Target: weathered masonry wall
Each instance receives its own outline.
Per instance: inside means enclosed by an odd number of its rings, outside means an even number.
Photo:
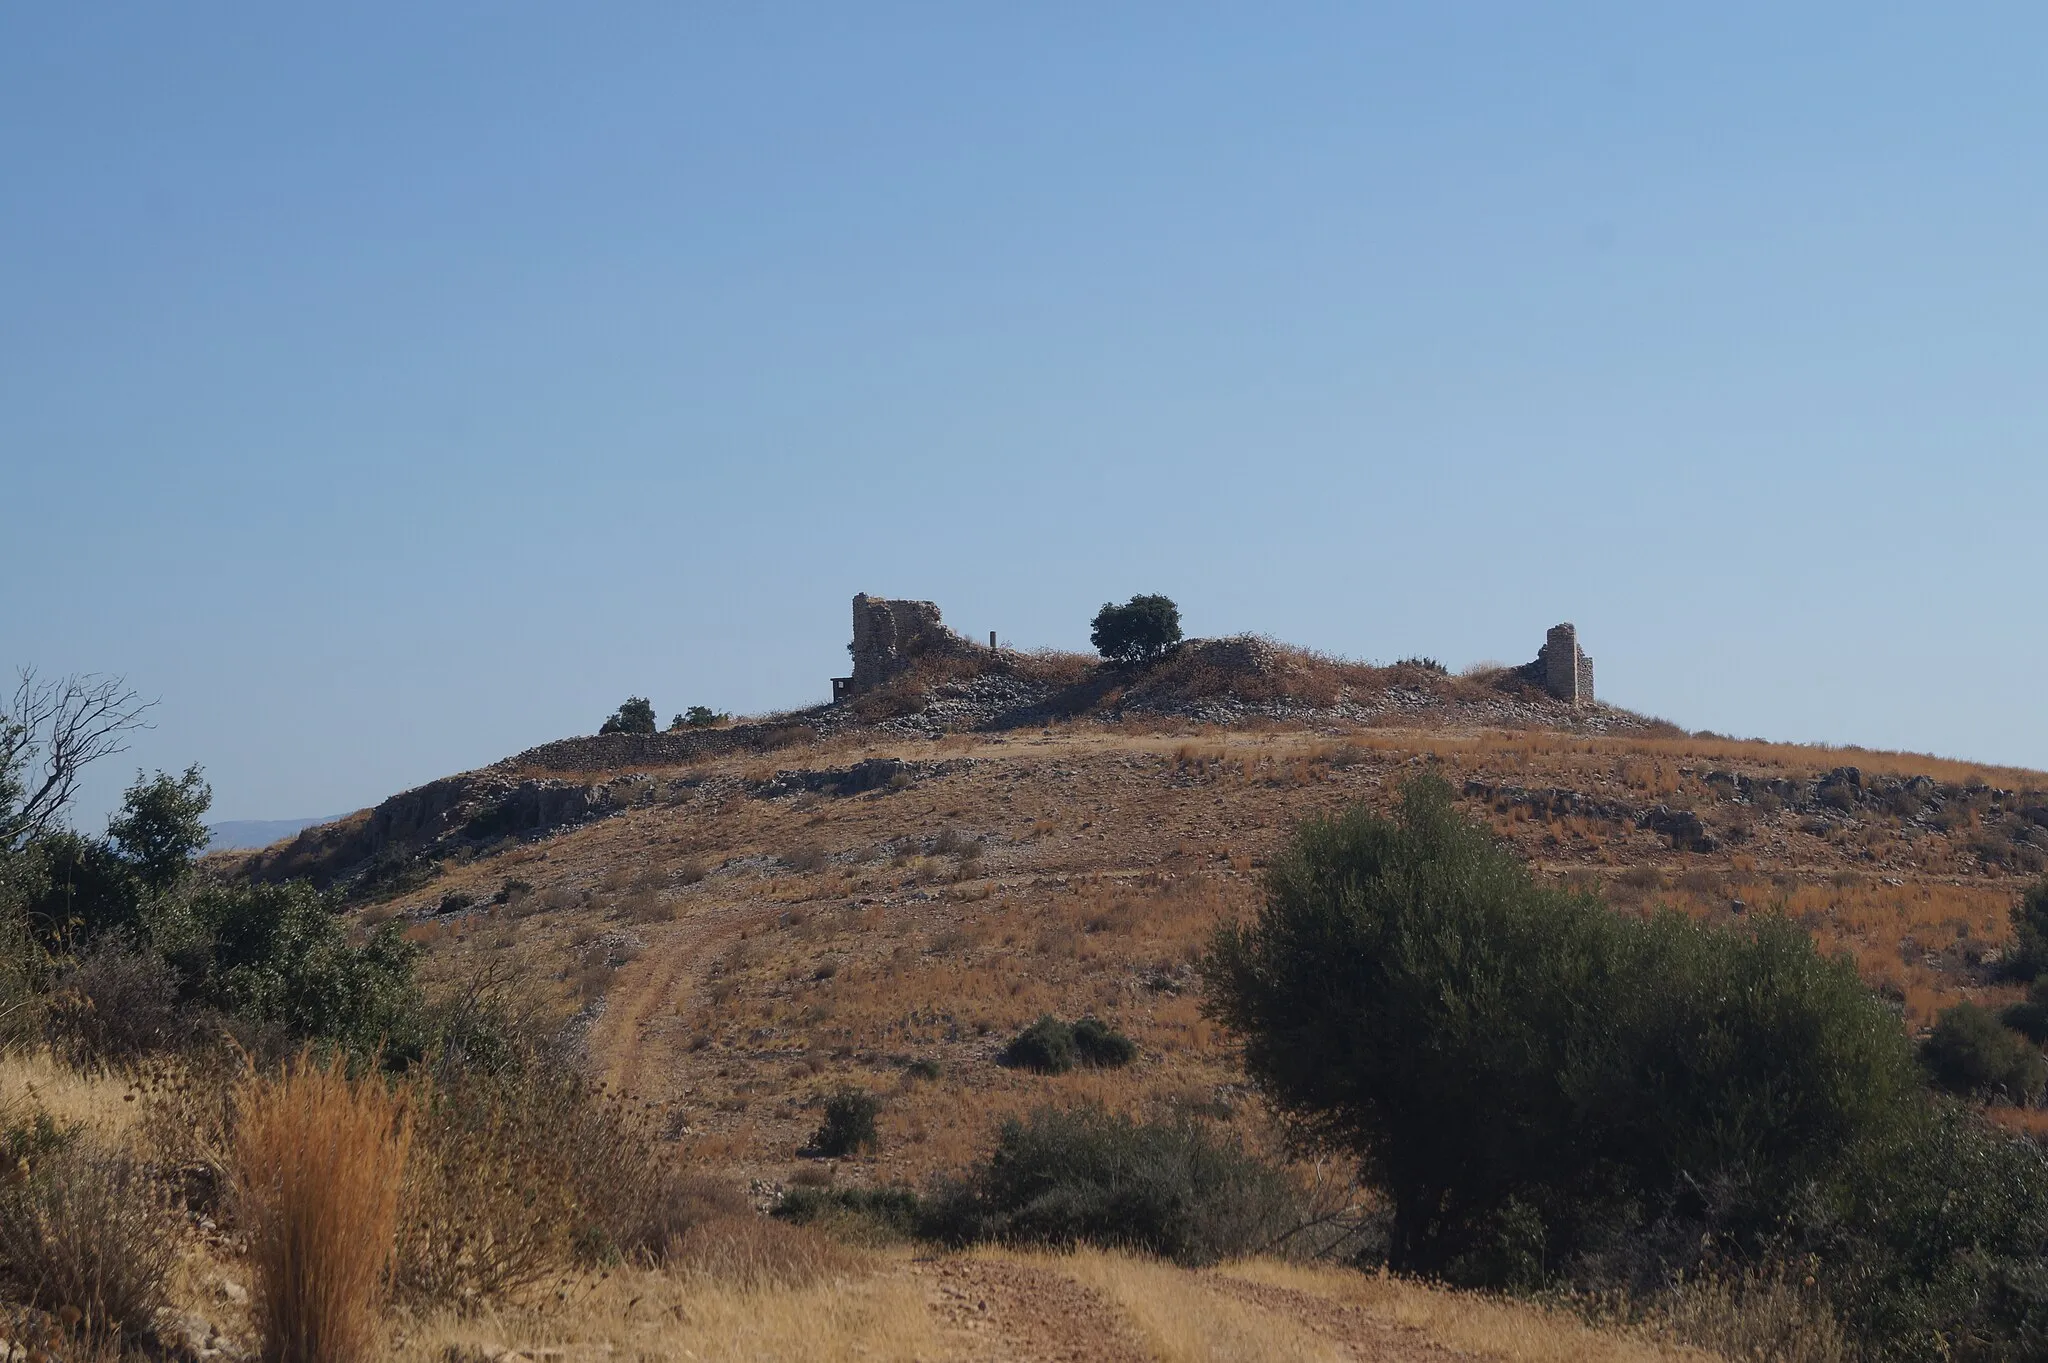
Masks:
[[[1547,632],[1546,641],[1538,656],[1538,671],[1545,689],[1553,696],[1574,704],[1591,703],[1595,700],[1593,661],[1578,645],[1575,626],[1568,622],[1554,626]]]
[[[852,676],[832,679],[835,703],[880,686],[907,669],[918,656],[955,655],[976,651],[974,645],[942,624],[940,609],[930,601],[882,599],[858,593],[853,599]]]

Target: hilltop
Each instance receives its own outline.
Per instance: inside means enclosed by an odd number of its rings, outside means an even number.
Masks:
[[[1112,669],[1079,657],[979,649],[954,636],[939,646],[907,650],[840,703],[704,730],[567,739],[422,787],[238,862],[253,877],[308,875],[350,893],[366,922],[403,917],[441,980],[516,979],[532,1000],[581,1026],[596,1071],[667,1113],[667,1127],[697,1160],[770,1189],[814,1167],[800,1158],[824,1092],[849,1084],[886,1094],[881,1154],[837,1169],[842,1180],[908,1182],[963,1161],[997,1115],[1054,1098],[1097,1097],[1128,1108],[1197,1107],[1266,1139],[1225,1039],[1202,1016],[1192,965],[1216,925],[1256,906],[1263,860],[1297,820],[1357,802],[1383,806],[1408,774],[1437,772],[1543,875],[1600,890],[1623,913],[1664,905],[1720,922],[1765,910],[1794,917],[1828,950],[1844,950],[1916,1031],[1954,999],[2016,996],[1996,975],[2013,896],[2048,864],[2048,776],[1906,755],[1729,740],[1544,689],[1526,668],[1455,677],[1423,661],[1374,668],[1254,639],[1196,641],[1150,670]],[[999,1049],[1043,1013],[1107,1018],[1139,1044],[1131,1069],[1040,1078],[995,1064]]]

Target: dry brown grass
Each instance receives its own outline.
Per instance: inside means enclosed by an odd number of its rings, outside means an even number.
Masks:
[[[704,1253],[694,1270],[678,1273],[628,1267],[578,1278],[547,1302],[437,1313],[408,1322],[392,1363],[447,1363],[451,1359],[486,1359],[509,1349],[531,1356],[697,1359],[707,1363],[910,1363],[942,1357],[941,1341],[920,1284],[904,1273],[869,1273],[866,1262],[799,1282],[759,1272],[759,1260],[728,1246]],[[720,1275],[736,1270],[736,1282]]]
[[[277,1077],[249,1073],[237,1092],[235,1144],[238,1202],[254,1279],[252,1298],[265,1363],[356,1363],[372,1356],[379,1343],[378,1305],[393,1246],[399,1195],[412,1132],[405,1106],[375,1075],[352,1081],[339,1061],[317,1064],[305,1053]]]
[[[134,1132],[140,1114],[135,1088],[126,1080],[102,1073],[86,1074],[63,1065],[45,1047],[29,1051],[0,1050],[0,1113],[23,1105],[46,1113],[61,1126],[89,1129],[104,1146],[124,1147]]]
[[[1574,1315],[1515,1300],[1447,1289],[1401,1278],[1265,1260],[1229,1265],[1217,1272],[1253,1283],[1304,1293],[1358,1309],[1370,1317],[1394,1326],[1417,1329],[1431,1340],[1454,1349],[1510,1363],[1660,1363],[1664,1360],[1707,1360],[1714,1356],[1700,1349],[1655,1341],[1629,1332],[1591,1327]]]
[[[1355,1355],[1295,1321],[1214,1290],[1196,1276],[1161,1262],[1083,1249],[1070,1255],[1038,1260],[1099,1293],[1128,1319],[1150,1355],[1164,1363],[1339,1363]]]

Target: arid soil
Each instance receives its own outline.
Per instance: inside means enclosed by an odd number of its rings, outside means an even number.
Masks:
[[[1725,921],[1768,911],[1792,916],[1895,1001],[1909,1030],[1958,997],[2006,998],[1995,972],[2010,903],[2040,867],[2038,774],[1968,768],[1934,759],[1695,738],[1450,728],[1129,726],[1085,721],[1022,731],[920,738],[864,730],[785,750],[635,772],[640,793],[625,811],[533,841],[504,840],[411,894],[365,911],[407,916],[441,980],[508,979],[535,1004],[578,1019],[599,1074],[662,1110],[665,1130],[706,1167],[742,1176],[764,1196],[790,1180],[914,1183],[972,1158],[1001,1114],[1091,1097],[1134,1110],[1189,1105],[1259,1135],[1261,1112],[1236,1071],[1230,1039],[1202,1016],[1196,962],[1218,923],[1256,910],[1261,868],[1298,820],[1360,802],[1384,807],[1411,776],[1439,775],[1546,876],[1602,894],[1621,913],[1668,907]],[[1019,1028],[1044,1013],[1099,1016],[1138,1041],[1140,1058],[1127,1070],[1039,1076],[1001,1068],[996,1055]],[[836,1163],[803,1156],[824,1094],[848,1084],[885,1096],[880,1153]],[[896,778],[853,794],[834,794],[858,762],[902,758]]]

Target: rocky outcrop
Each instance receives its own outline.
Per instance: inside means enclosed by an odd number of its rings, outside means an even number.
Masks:
[[[595,783],[543,778],[518,779],[489,770],[441,779],[393,796],[371,809],[332,823],[308,828],[284,845],[259,853],[243,864],[243,875],[262,882],[305,878],[321,888],[362,886],[391,870],[426,865],[458,849],[512,837],[538,836],[605,816],[626,807],[628,785],[645,787],[628,776]]]
[[[1638,815],[1637,826],[1658,833],[1666,838],[1675,851],[1713,852],[1719,848],[1719,841],[1711,834],[1698,814],[1691,810],[1670,808],[1662,803]]]

